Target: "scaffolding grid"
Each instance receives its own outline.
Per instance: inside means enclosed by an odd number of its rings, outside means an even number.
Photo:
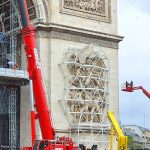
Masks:
[[[109,92],[108,86],[109,82],[109,64],[108,59],[104,52],[100,50],[94,50],[94,46],[90,45],[82,49],[69,48],[65,54],[64,61],[60,66],[64,74],[65,80],[65,88],[64,95],[61,101],[65,112],[67,113],[70,123],[70,131],[75,140],[78,145],[83,144],[88,147],[92,147],[93,145],[97,145],[99,149],[103,147],[107,147],[109,144],[109,140],[108,138],[110,125],[107,117],[107,113],[109,108],[109,104],[108,100]]]
[[[14,87],[0,85],[0,115],[3,119],[0,122],[0,129],[1,133],[0,140],[0,148],[7,149],[15,150],[19,148],[19,138],[20,135],[19,131],[18,133],[20,124],[17,124],[17,120],[18,120],[20,115],[18,114],[20,113],[19,108],[20,110],[19,106],[20,102],[19,97],[19,88],[14,86]],[[4,129],[4,134],[2,134],[3,132]]]
[[[1,32],[0,49],[0,67],[2,68],[21,69],[21,59],[20,61],[21,55],[21,43],[18,32],[21,27],[20,18],[19,20],[19,15],[16,3],[18,3],[14,0],[8,0],[6,1],[1,1],[0,6],[0,25],[1,29],[0,34]]]
[[[1,76],[0,83],[0,132],[0,149],[8,149],[15,150],[19,149],[20,143],[20,119],[19,114],[20,116],[20,92],[19,88],[21,85],[28,84],[28,78],[26,74],[26,72],[21,70],[21,44],[22,44],[20,32],[21,26],[20,15],[18,11],[17,4],[17,0],[0,0],[0,78]],[[36,17],[35,12],[35,8],[33,4],[32,0],[27,0],[30,18],[34,19]]]
[[[0,3],[0,68],[6,68],[17,69],[21,69],[21,36],[19,32],[20,32],[21,26],[21,21],[20,16],[17,5],[17,0],[1,0]],[[28,9],[30,18],[33,19],[36,17],[35,8],[33,4],[32,0],[27,0]]]
[[[12,150],[16,150],[17,143],[17,139],[16,136],[17,138],[16,132],[17,134],[16,121],[17,121],[16,118],[16,89],[11,88],[13,89],[9,90],[9,113],[8,111],[9,115],[9,145]]]

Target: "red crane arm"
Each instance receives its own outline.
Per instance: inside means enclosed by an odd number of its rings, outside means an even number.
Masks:
[[[141,86],[139,87],[148,98],[150,98],[150,93],[145,89]]]
[[[133,82],[131,80],[131,83],[129,83],[126,81],[125,85],[122,89],[122,91],[129,92],[133,92],[135,90],[142,90],[145,95],[149,98],[150,98],[150,94],[146,89],[141,86],[136,86],[138,87],[133,86]]]
[[[43,139],[54,140],[54,131],[51,118],[51,114],[48,108],[47,101],[48,101],[46,95],[45,89],[44,87],[42,75],[40,67],[39,57],[38,55],[38,51],[36,47],[35,30],[30,24],[29,17],[28,13],[27,8],[26,0],[18,0],[18,4],[20,11],[22,22],[23,27],[21,31],[22,35],[23,41],[25,48],[26,58],[27,56],[28,67],[27,69],[29,74],[29,78],[32,80],[33,84],[33,90],[35,101],[35,105],[37,113],[37,114],[39,121],[42,135]]]

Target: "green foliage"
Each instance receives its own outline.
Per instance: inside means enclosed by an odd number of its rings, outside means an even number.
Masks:
[[[134,142],[132,136],[128,136],[128,148],[130,149],[134,149]]]
[[[128,136],[128,149],[131,150],[139,150],[143,149],[143,144],[141,143],[137,143],[133,141],[133,137],[132,136]]]

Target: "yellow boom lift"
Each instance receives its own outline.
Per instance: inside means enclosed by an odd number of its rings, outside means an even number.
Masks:
[[[108,118],[111,124],[110,140],[110,150],[113,150],[114,132],[117,137],[118,143],[117,150],[127,150],[127,147],[128,137],[123,134],[122,130],[119,125],[115,117],[113,112],[109,111],[108,114]]]

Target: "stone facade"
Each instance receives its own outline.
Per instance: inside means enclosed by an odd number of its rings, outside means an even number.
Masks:
[[[39,53],[41,60],[43,74],[48,96],[49,98],[48,104],[52,111],[54,126],[56,132],[56,136],[65,135],[70,135],[70,122],[67,114],[61,102],[63,98],[64,94],[65,82],[63,74],[59,66],[64,60],[64,54],[68,48],[82,49],[88,45],[92,44],[94,49],[97,51],[102,50],[106,55],[109,61],[109,105],[108,110],[113,111],[118,118],[119,113],[118,80],[118,43],[123,39],[117,33],[117,0],[112,1],[108,0],[43,0],[34,1],[36,8],[37,19],[33,20],[33,24],[37,30],[37,46],[39,50]],[[22,99],[21,108],[21,120],[24,120],[24,124],[21,124],[21,146],[26,145],[26,140],[30,136],[29,132],[30,128],[27,128],[28,132],[22,130],[29,124],[29,113],[25,113],[27,114],[26,121],[24,115],[26,110],[29,110],[28,102]],[[109,147],[109,143],[105,143],[100,147],[104,149]],[[88,141],[89,131],[87,131],[83,137]],[[94,144],[90,141],[85,143],[89,148]],[[82,142],[77,142],[77,138],[73,133],[72,137],[73,136],[77,144]],[[104,139],[108,137],[105,134]],[[25,109],[26,105],[28,109]],[[22,96],[25,94],[23,92]],[[38,134],[40,135],[40,131]]]

